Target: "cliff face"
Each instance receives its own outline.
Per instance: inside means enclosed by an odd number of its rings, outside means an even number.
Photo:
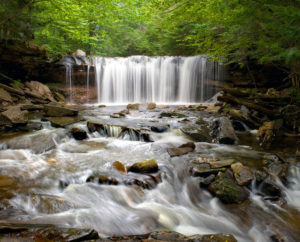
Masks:
[[[60,82],[64,81],[65,77],[65,69],[63,65],[57,61],[49,59],[45,49],[30,42],[25,42],[13,40],[6,41],[0,41],[0,75],[0,81],[8,83],[14,80],[20,80],[24,81],[29,80],[35,80],[43,82]],[[6,78],[9,77],[10,79]]]

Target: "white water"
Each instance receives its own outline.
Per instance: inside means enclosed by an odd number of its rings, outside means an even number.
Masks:
[[[94,228],[103,236],[118,234],[134,234],[147,233],[154,230],[165,229],[173,230],[187,235],[209,233],[231,233],[240,241],[269,241],[269,237],[274,229],[272,224],[283,223],[280,217],[260,199],[256,198],[252,195],[249,207],[245,209],[236,207],[230,210],[230,206],[223,206],[218,199],[214,198],[204,189],[199,188],[199,180],[183,172],[190,162],[200,157],[217,157],[223,159],[233,158],[241,160],[262,160],[265,154],[261,152],[257,152],[246,146],[232,146],[203,143],[197,143],[195,152],[179,157],[170,158],[166,150],[169,147],[175,147],[189,140],[172,126],[168,132],[160,134],[152,134],[155,142],[151,143],[129,141],[119,138],[120,128],[111,126],[105,126],[110,137],[99,136],[95,133],[90,134],[87,141],[79,142],[61,133],[62,129],[55,129],[46,124],[43,130],[17,138],[16,142],[25,137],[28,143],[36,136],[52,136],[57,145],[51,150],[38,154],[34,153],[30,148],[8,149],[0,150],[0,156],[1,174],[10,176],[18,181],[19,187],[7,202],[7,208],[12,208],[19,212],[16,218],[12,212],[9,216],[0,218],[8,222],[17,220],[22,223],[45,224],[52,224],[64,227]],[[139,189],[133,186],[120,185],[116,186],[85,183],[86,179],[95,171],[117,177],[125,176],[113,169],[112,165],[114,161],[121,161],[127,166],[139,161],[155,157],[163,174],[161,183],[153,190]],[[288,206],[295,207],[299,202],[299,168],[295,167],[291,176],[291,186],[285,190],[287,197]],[[145,114],[133,110],[131,115],[126,118],[132,122],[139,118],[136,122],[147,121],[148,117],[152,119],[156,112]],[[98,119],[106,115],[97,109],[88,112],[88,116],[92,116]],[[59,186],[59,181],[67,181],[70,185],[64,189]],[[85,122],[75,126],[87,129]],[[110,112],[120,111],[114,107]],[[56,160],[50,163],[49,158]],[[283,230],[285,237],[287,232]],[[129,174],[124,177],[133,176]]]
[[[210,82],[220,80],[223,73],[223,67],[214,62],[208,61],[207,56],[184,57],[157,57],[135,56],[124,58],[118,57],[114,58],[94,57],[92,61],[94,66],[95,80],[95,86],[91,87],[90,82],[90,66],[88,66],[87,75],[87,98],[91,89],[95,87],[97,97],[95,102],[105,104],[116,104],[139,103],[151,102],[160,103],[197,103],[202,102],[212,97],[216,93]],[[70,95],[72,95],[72,78],[70,72],[70,68],[67,64],[67,84],[70,90]]]

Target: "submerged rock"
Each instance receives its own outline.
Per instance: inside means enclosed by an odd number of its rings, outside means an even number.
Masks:
[[[153,159],[142,161],[135,163],[131,166],[128,169],[129,172],[140,173],[146,174],[149,173],[154,173],[158,171],[159,170],[158,165],[155,159],[153,157]]]
[[[220,199],[223,203],[229,203],[227,204],[234,203],[240,203],[248,199],[249,193],[242,187],[235,183],[233,179],[230,174],[227,173],[229,172],[222,173],[224,172],[219,172],[214,182],[210,184],[208,188],[210,192]]]
[[[229,160],[213,161],[208,161],[208,164],[209,162],[211,168],[218,168],[227,167],[231,165],[234,161],[233,159],[227,159]]]
[[[46,105],[45,104],[44,109],[46,116],[53,117],[59,117],[72,116],[76,116],[78,115],[78,111],[61,106],[51,105]]]
[[[218,143],[223,144],[235,144],[238,142],[238,138],[235,133],[234,129],[230,120],[226,117],[219,117],[221,118],[214,119],[211,126],[212,127],[212,131],[211,133],[213,137],[217,139]]]
[[[247,185],[251,183],[251,182],[254,178],[254,176],[252,172],[249,167],[244,166],[240,163],[236,163],[231,165],[231,168],[233,171],[235,179],[239,185]]]
[[[86,131],[82,129],[78,128],[72,128],[71,131],[72,136],[77,140],[83,140],[88,138]]]
[[[39,154],[52,149],[56,147],[56,143],[60,142],[60,140],[64,138],[67,134],[66,130],[60,129],[58,129],[54,131],[56,132],[46,133],[47,132],[36,133],[32,135],[28,135],[14,138],[6,142],[7,147],[11,149],[30,149],[35,153]]]
[[[171,157],[178,156],[180,156],[188,153],[193,151],[195,148],[195,144],[193,142],[189,142],[187,143],[182,145],[177,148],[168,148],[167,151]]]

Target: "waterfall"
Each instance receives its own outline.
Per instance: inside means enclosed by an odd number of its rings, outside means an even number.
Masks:
[[[94,87],[91,87],[90,80],[90,67],[88,67],[87,80],[86,88],[88,93],[93,90],[96,95],[94,102],[100,103],[111,104],[144,103],[152,102],[159,103],[196,103],[203,102],[213,96],[216,92],[211,82],[220,80],[223,71],[223,67],[215,62],[209,61],[205,55],[200,56],[186,57],[152,57],[142,56],[120,57],[109,58],[109,57],[92,57],[93,72],[95,76],[95,82]]]
[[[73,103],[72,102],[72,65],[68,63],[65,63],[66,73],[66,83],[69,94],[69,102]]]

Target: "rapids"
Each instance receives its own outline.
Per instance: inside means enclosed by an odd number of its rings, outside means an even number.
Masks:
[[[7,176],[11,181],[6,190],[0,187],[1,207],[0,211],[1,223],[51,224],[61,227],[84,228],[92,228],[98,231],[101,236],[137,234],[142,234],[161,229],[173,230],[187,235],[217,233],[231,233],[240,241],[269,241],[271,235],[278,232],[289,241],[296,241],[300,234],[299,220],[300,216],[300,168],[294,163],[290,177],[290,185],[286,188],[282,183],[287,202],[283,207],[263,200],[258,194],[252,193],[249,202],[242,205],[224,205],[207,191],[199,188],[199,179],[188,174],[186,166],[199,157],[214,157],[244,161],[251,166],[256,167],[257,161],[261,162],[267,154],[247,146],[236,145],[232,146],[204,143],[196,143],[196,151],[186,155],[171,158],[165,149],[179,145],[190,140],[178,129],[184,124],[181,119],[167,118],[159,119],[156,111],[139,112],[131,110],[131,114],[122,120],[123,125],[148,128],[150,124],[170,125],[170,130],[161,134],[150,132],[154,142],[150,143],[118,138],[119,129],[111,127],[109,137],[90,132],[88,140],[78,141],[67,135],[62,135],[62,129],[52,128],[47,122],[43,122],[44,129],[33,133],[19,134],[16,140],[20,141],[25,137],[28,144],[38,136],[51,137],[56,146],[41,153],[41,149],[21,148],[7,148],[6,144],[14,138],[8,137],[2,138],[0,157],[1,176]],[[163,174],[161,184],[150,190],[124,185],[101,185],[93,183],[86,183],[86,179],[95,172],[100,172],[117,177],[122,175],[111,167],[113,162],[120,161],[127,166],[139,161],[152,158],[156,159]],[[94,107],[80,113],[87,119],[104,119],[111,123],[116,122],[109,118],[110,114],[124,109],[124,107],[115,106],[101,109]],[[85,121],[74,125],[87,130]],[[198,117],[189,112],[189,119],[193,121]],[[204,116],[206,120],[211,116]]]

